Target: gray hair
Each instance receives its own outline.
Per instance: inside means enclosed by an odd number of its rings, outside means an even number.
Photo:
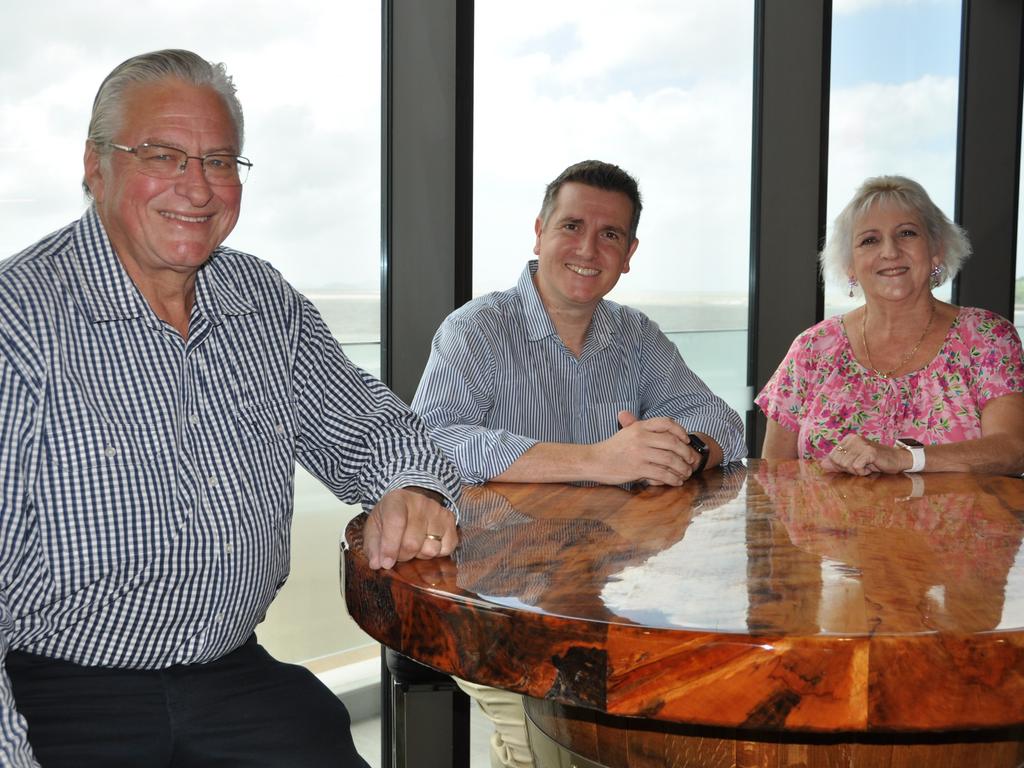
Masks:
[[[87,138],[101,154],[109,154],[109,145],[121,124],[125,94],[134,86],[173,78],[195,86],[212,88],[222,98],[234,125],[238,144],[237,151],[241,153],[244,139],[244,122],[242,109],[232,78],[222,63],[211,63],[191,51],[179,49],[167,49],[134,56],[118,65],[103,81],[94,100]],[[91,192],[83,178],[83,188],[87,197],[91,199]]]
[[[628,173],[616,165],[596,160],[586,160],[574,164],[565,169],[558,177],[547,185],[539,217],[545,227],[555,206],[558,193],[564,184],[573,182],[580,183],[607,191],[621,192],[628,197],[632,205],[632,213],[628,238],[630,244],[635,240],[642,207],[642,202],[637,181]]]
[[[852,265],[853,245],[853,230],[857,220],[877,203],[893,204],[920,216],[930,245],[941,249],[942,269],[933,286],[940,285],[955,276],[972,251],[971,245],[966,232],[946,216],[934,203],[920,184],[904,176],[891,175],[867,178],[834,221],[832,232],[819,257],[822,271],[825,277],[846,286]]]

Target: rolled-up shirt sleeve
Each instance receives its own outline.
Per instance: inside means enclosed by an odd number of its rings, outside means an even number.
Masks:
[[[384,494],[401,487],[417,486],[438,492],[446,499],[447,505],[455,511],[460,487],[459,473],[431,439],[420,418],[380,381],[356,366],[349,360],[312,304],[303,298],[294,376],[299,427],[296,450],[299,461],[337,496],[349,503],[361,502],[365,509],[371,508]]]
[[[718,396],[711,392],[704,382],[687,366],[677,348],[653,322],[648,320],[642,336],[642,357],[641,418],[669,417],[675,420],[688,431],[703,433],[713,438],[722,449],[724,455],[723,464],[738,460],[746,455],[742,418]]]
[[[505,429],[489,428],[487,424],[494,405],[496,388],[495,378],[498,374],[493,346],[481,328],[449,317],[444,321],[434,337],[428,362],[412,403],[413,410],[419,413],[435,441],[459,469],[466,483],[481,483],[499,475],[507,469],[538,441]]]

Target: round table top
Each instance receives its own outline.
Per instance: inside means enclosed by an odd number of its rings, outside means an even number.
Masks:
[[[679,488],[583,487],[553,484],[490,484],[465,488],[461,504],[461,544],[452,558],[402,563],[390,571],[371,571],[361,550],[361,516],[346,529],[345,586],[349,612],[370,635],[399,652],[462,678],[607,712],[703,725],[819,731],[929,730],[998,727],[1024,723],[1024,553],[1018,555],[1024,528],[1024,480],[966,473],[856,477],[826,474],[812,461],[750,462],[711,471]]]

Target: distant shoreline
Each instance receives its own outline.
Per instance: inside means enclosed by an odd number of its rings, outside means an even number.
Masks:
[[[613,298],[645,313],[667,334],[673,337],[689,334],[726,333],[746,333],[748,329],[749,311],[746,294],[688,293],[641,293]],[[321,289],[304,293],[316,306],[336,337],[351,345],[365,345],[379,343],[381,318],[379,293],[348,289],[330,290]],[[826,306],[827,314],[847,312],[861,302],[847,301],[844,296]],[[1015,317],[1024,317],[1024,305],[1017,304]]]

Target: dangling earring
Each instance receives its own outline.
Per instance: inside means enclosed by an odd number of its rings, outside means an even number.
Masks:
[[[942,275],[944,270],[942,265],[936,264],[930,272],[931,284],[931,288],[936,288],[942,283]]]
[[[853,299],[854,293],[854,288],[858,285],[856,278],[851,274],[848,279],[848,283],[849,289],[848,296]]]

